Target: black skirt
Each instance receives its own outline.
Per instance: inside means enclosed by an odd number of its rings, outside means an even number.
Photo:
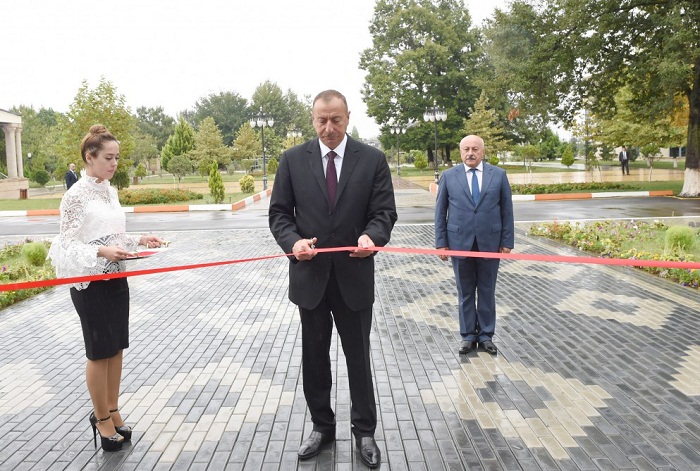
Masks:
[[[91,282],[86,289],[78,290],[72,287],[70,291],[72,300],[81,321],[86,353],[86,357],[91,360],[97,360],[109,358],[117,354],[121,350],[129,347],[129,289],[126,277],[108,280]]]

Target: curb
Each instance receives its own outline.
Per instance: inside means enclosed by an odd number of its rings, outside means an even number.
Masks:
[[[674,195],[672,190],[656,190],[652,191],[609,192],[587,193],[542,194],[530,195],[512,195],[512,201],[540,201],[563,200],[573,200],[601,198],[628,197],[643,197],[670,196]],[[429,187],[429,193],[437,195],[438,185],[432,182]]]
[[[230,204],[179,205],[139,206],[131,206],[123,207],[124,213],[150,213],[173,212],[218,211],[237,211],[269,197],[273,189],[268,189],[237,202]],[[524,195],[513,195],[512,201],[538,201],[571,200],[625,197],[640,197],[673,196],[673,190],[657,190],[655,191],[618,192],[584,193],[550,194]],[[28,210],[0,211],[0,217],[41,216],[55,216],[60,215],[59,209],[47,209],[43,210]],[[431,182],[429,193],[436,194],[437,185]]]
[[[269,197],[273,190],[270,188],[239,201],[231,204],[180,205],[137,206],[127,206],[123,207],[124,213],[148,213],[204,211],[233,211],[240,210],[255,203]],[[29,216],[56,216],[60,215],[60,209],[45,209],[43,210],[28,210],[6,211],[0,211],[0,217]]]

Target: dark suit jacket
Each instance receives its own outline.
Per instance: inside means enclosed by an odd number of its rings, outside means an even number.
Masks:
[[[334,211],[330,209],[321,153],[317,138],[285,151],[282,155],[275,179],[269,207],[269,223],[271,232],[284,252],[291,253],[294,243],[303,238],[317,237],[316,248],[356,246],[361,234],[367,234],[378,247],[389,243],[390,234],[397,217],[393,188],[389,168],[384,155],[381,151],[348,137],[339,180]],[[313,309],[320,303],[333,265],[345,304],[354,311],[370,307],[374,301],[374,257],[351,258],[348,252],[319,253],[310,261],[298,261],[290,256],[289,275],[289,299],[302,308]]]
[[[623,153],[622,150],[619,154],[618,158],[621,163],[623,160]],[[630,159],[630,155],[629,150],[624,152],[626,152],[626,160],[629,161]]]
[[[505,171],[484,161],[482,181],[478,203],[475,206],[470,190],[464,165],[458,165],[443,172],[438,189],[435,213],[435,230],[436,248],[448,247],[453,250],[471,251],[475,238],[481,252],[498,252],[499,247],[514,248],[514,221],[511,189]]]
[[[66,187],[68,190],[75,183],[76,183],[78,179],[77,174],[75,174],[69,170],[66,173],[65,177]]]

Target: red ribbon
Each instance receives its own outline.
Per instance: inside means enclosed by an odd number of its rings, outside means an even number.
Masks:
[[[440,249],[431,249],[396,247],[370,247],[362,250],[409,254],[459,256],[489,258],[538,261],[538,262],[573,263],[641,267],[649,267],[687,269],[693,270],[700,269],[700,262],[690,262],[651,260],[621,259],[610,258],[510,253],[477,252]],[[290,256],[293,254],[279,254],[251,258],[214,262],[158,268],[88,276],[73,277],[5,284],[0,284],[0,292],[103,280],[168,272],[203,268],[271,259]],[[318,253],[324,253],[348,251],[355,251],[358,247],[349,247],[323,248],[314,249]]]

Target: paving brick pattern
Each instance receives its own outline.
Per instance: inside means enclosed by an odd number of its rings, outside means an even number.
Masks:
[[[700,464],[700,300],[696,292],[627,268],[513,261],[502,261],[497,298],[499,312],[496,341],[501,353],[494,358],[481,351],[460,357],[454,281],[450,263],[422,255],[377,255],[377,297],[372,335],[372,354],[380,424],[376,434],[385,470],[602,470],[625,469],[698,470]],[[363,470],[351,438],[347,371],[337,337],[332,344],[334,399],[338,420],[337,441],[312,460],[298,463],[296,451],[311,427],[301,387],[301,339],[297,309],[287,301],[287,262],[283,258],[131,278],[131,346],[126,352],[120,408],[134,431],[133,442],[114,454],[95,451],[87,417],[92,408],[84,382],[84,355],[80,327],[66,287],[58,287],[0,312],[0,470],[288,470]],[[134,269],[246,258],[279,253],[276,244],[266,230],[167,233],[172,249],[151,258],[129,262]],[[391,242],[396,246],[432,247],[432,225],[397,226]],[[573,254],[567,247],[527,236],[520,228],[515,239],[518,253]]]

